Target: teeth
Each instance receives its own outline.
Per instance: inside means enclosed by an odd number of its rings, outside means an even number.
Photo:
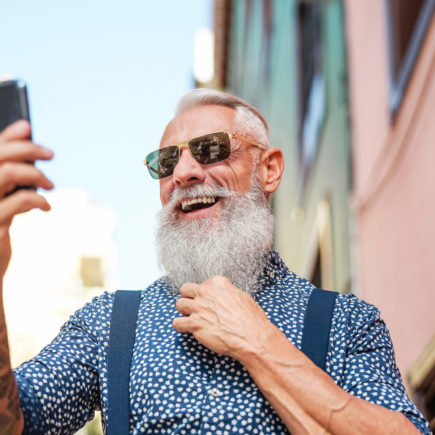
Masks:
[[[181,204],[183,210],[184,210],[194,204],[201,203],[207,204],[207,203],[211,204],[216,202],[216,198],[214,197],[202,197],[200,198],[196,198],[189,200],[183,201]]]

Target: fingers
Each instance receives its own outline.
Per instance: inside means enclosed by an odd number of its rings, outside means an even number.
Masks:
[[[198,297],[201,297],[215,293],[220,293],[225,290],[240,291],[226,277],[220,276],[216,276],[200,284],[192,283],[185,283],[180,289],[180,296],[183,298],[189,298],[194,299]]]
[[[4,196],[8,193],[12,191],[18,186],[24,186],[31,185],[35,187],[41,187],[45,189],[52,189],[54,184],[39,170],[32,165],[25,163],[14,163],[8,162],[0,165],[0,197]]]
[[[183,315],[187,316],[191,314],[193,310],[193,306],[194,304],[193,300],[189,298],[179,298],[176,303],[176,307],[177,311],[181,313]]]
[[[29,140],[30,130],[30,124],[26,121],[21,120],[12,124],[0,133],[0,162],[11,161],[20,161],[33,162],[38,159],[43,160],[50,160],[53,156],[53,152],[46,148],[35,144]]]
[[[31,190],[25,190],[23,189],[4,199],[0,203],[0,225],[9,225],[13,217],[18,214],[26,212],[33,209],[39,209],[45,211],[49,211],[51,207],[44,197]]]
[[[10,125],[3,130],[0,134],[0,144],[15,140],[26,139],[30,138],[31,132],[30,122],[23,120],[19,120]]]
[[[176,309],[185,317],[176,317],[173,321],[173,326],[178,332],[183,333],[193,333],[193,320],[190,316],[193,311],[194,301],[189,298],[182,298],[177,299],[176,305]]]
[[[31,131],[30,125],[27,121],[21,120],[10,125],[0,133],[0,199],[17,188],[23,186],[28,186],[41,187],[47,189],[53,188],[53,185],[44,174],[29,163],[38,160],[50,160],[53,156],[53,152],[28,140]]]
[[[175,330],[181,333],[192,333],[193,331],[191,318],[189,317],[178,317],[173,320],[173,326]]]
[[[198,294],[198,293],[200,286],[199,284],[191,283],[185,283],[180,289],[180,296],[184,298],[195,298]]]
[[[35,144],[29,141],[16,140],[16,141],[4,143],[0,145],[0,163],[8,161],[19,161],[34,162],[37,160],[50,160],[53,156],[53,152],[46,148]]]

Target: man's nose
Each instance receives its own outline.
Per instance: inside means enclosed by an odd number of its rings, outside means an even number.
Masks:
[[[205,179],[205,172],[203,167],[200,163],[195,160],[190,151],[187,147],[183,147],[180,151],[180,158],[177,164],[174,169],[173,173],[173,177],[175,184],[179,186],[181,185],[192,184],[198,182],[203,182]]]

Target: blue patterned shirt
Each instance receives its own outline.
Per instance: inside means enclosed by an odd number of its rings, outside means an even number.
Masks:
[[[180,315],[175,308],[177,296],[168,286],[163,278],[142,291],[130,377],[130,433],[229,434],[284,434],[288,432],[281,420],[256,386],[246,369],[237,360],[214,353],[198,343],[192,335],[178,333],[172,326],[173,318]],[[62,328],[58,336],[34,358],[15,370],[25,422],[25,433],[52,434],[72,434],[92,418],[95,409],[101,409],[104,426],[111,423],[107,419],[107,355],[110,318],[114,294],[104,293],[75,313]],[[326,370],[338,386],[355,396],[403,413],[422,433],[430,434],[427,423],[406,394],[396,364],[389,334],[375,307],[349,295],[339,295],[336,301],[332,323]],[[290,272],[276,252],[271,251],[269,263],[260,279],[262,288],[254,297],[268,317],[297,347],[301,347],[304,314],[313,285]]]

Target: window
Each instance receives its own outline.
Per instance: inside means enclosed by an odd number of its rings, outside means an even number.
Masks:
[[[83,286],[88,287],[92,287],[96,286],[101,287],[104,285],[103,271],[102,264],[102,259],[99,257],[94,257],[82,256],[80,259],[80,276],[82,280]]]
[[[317,206],[317,214],[315,223],[313,229],[313,235],[307,251],[307,257],[302,275],[308,278],[315,286],[326,289],[334,289],[333,268],[334,260],[332,246],[332,226],[331,207],[328,199],[323,199]]]
[[[389,51],[390,77],[391,86],[390,95],[390,105],[394,117],[397,112],[402,100],[428,26],[435,10],[435,0],[386,0],[388,23],[388,37],[390,49]]]
[[[322,24],[323,20],[323,5],[319,2],[305,2],[301,1],[297,7],[298,31],[299,82],[300,93],[299,98],[300,103],[299,120],[299,133],[300,155],[302,175],[302,189],[303,189],[311,166],[316,156],[319,139],[325,116],[326,102],[326,88],[323,63]]]
[[[316,254],[316,259],[314,264],[314,268],[312,272],[312,274],[309,280],[312,284],[318,288],[323,288],[322,279],[321,256],[321,254],[320,249],[318,249]]]

